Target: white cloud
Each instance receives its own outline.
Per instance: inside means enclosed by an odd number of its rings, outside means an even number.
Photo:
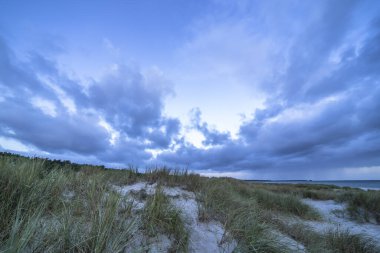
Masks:
[[[101,118],[98,123],[101,127],[102,127],[108,132],[110,136],[109,141],[111,145],[115,145],[117,140],[120,138],[120,133],[117,131],[108,123],[103,119]]]
[[[269,118],[266,123],[278,123],[276,122],[282,123],[297,122],[297,121],[301,122],[305,122],[317,116],[322,112],[327,109],[335,103],[343,99],[345,95],[341,94],[342,95],[334,95],[326,97],[314,103],[307,103],[298,104],[292,107],[287,108],[279,114],[274,117]]]
[[[59,85],[52,82],[49,77],[40,75],[38,75],[38,79],[52,89],[57,96],[61,103],[66,109],[69,114],[76,114],[77,112],[77,108],[75,103],[73,99],[72,99],[64,92],[62,88],[59,87]]]
[[[55,106],[54,102],[44,98],[36,96],[31,99],[31,104],[35,107],[39,109],[45,114],[52,117],[56,117],[57,115],[56,108],[56,104]]]
[[[205,148],[203,144],[202,143],[205,139],[204,135],[197,130],[193,129],[190,130],[185,132],[184,137],[185,135],[185,140],[193,145],[198,148]]]
[[[19,141],[15,139],[11,138],[4,137],[0,136],[0,147],[4,148],[3,149],[16,151],[23,152],[31,152],[32,150],[31,148],[25,145]]]

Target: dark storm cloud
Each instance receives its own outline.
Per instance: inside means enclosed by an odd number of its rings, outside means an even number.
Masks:
[[[380,75],[380,28],[380,19],[375,19],[371,25],[371,34],[364,41],[362,47],[355,52],[355,48],[350,48],[343,52],[340,64],[340,68],[334,71],[327,77],[320,82],[317,83],[307,91],[306,97],[317,96],[324,96],[350,89],[362,89],[366,87],[368,92],[369,89],[375,89],[379,86],[376,81]]]
[[[152,80],[148,80],[138,71],[122,66],[116,69],[115,72],[105,77],[100,82],[94,82],[89,89],[88,103],[94,108],[117,130],[126,134],[131,138],[135,138],[143,140],[146,139],[151,142],[151,148],[166,148],[170,145],[171,141],[178,133],[180,125],[179,120],[165,117],[162,113],[163,107],[163,98],[171,93],[171,89],[166,84],[167,81],[157,76]]]
[[[178,134],[180,130],[181,125],[179,120],[174,118],[166,118],[168,119],[163,119],[158,123],[160,123],[160,127],[152,130],[152,131],[144,134],[148,137],[147,138],[151,141],[151,143],[150,147],[156,149],[165,149],[169,147],[173,142],[174,141],[179,141],[178,138]]]
[[[27,144],[31,144],[42,150],[50,152],[56,152],[60,153],[66,151],[70,151],[82,154],[95,154],[103,150],[108,146],[107,141],[108,135],[105,130],[98,126],[95,116],[91,116],[71,117],[67,115],[63,115],[58,117],[52,117],[41,112],[41,110],[34,108],[26,101],[24,96],[23,101],[18,99],[12,99],[12,101],[6,101],[1,103],[2,108],[0,112],[0,117],[1,135],[18,139]]]
[[[252,120],[244,122],[240,127],[239,138],[219,147],[204,150],[184,145],[175,153],[166,152],[159,158],[173,164],[187,163],[198,169],[212,169],[218,171],[260,170],[275,171],[292,171],[296,176],[299,170],[307,171],[366,166],[378,166],[380,162],[380,85],[379,81],[380,67],[380,23],[378,18],[373,19],[366,28],[366,36],[359,46],[351,43],[346,37],[351,30],[351,18],[356,2],[336,1],[326,5],[324,10],[305,30],[295,41],[289,52],[288,65],[285,72],[275,78],[278,82],[272,86],[272,95],[267,99],[265,109],[256,110]],[[207,125],[203,126],[200,122],[200,112],[196,110],[194,122],[199,131],[203,133],[208,143],[212,139],[207,131]],[[338,53],[338,62],[330,63],[332,55]]]
[[[91,155],[104,162],[129,164],[127,163],[140,164],[152,157],[145,149],[150,148],[168,148],[177,136],[180,128],[179,120],[165,117],[162,113],[163,105],[163,99],[171,92],[169,87],[165,86],[166,80],[157,76],[146,78],[137,70],[122,66],[99,81],[93,81],[87,91],[74,80],[70,79],[59,71],[54,61],[46,58],[35,52],[30,52],[26,61],[20,61],[8,46],[4,40],[0,40],[0,135],[18,140],[27,145],[31,145],[41,150],[54,154],[66,154]],[[105,120],[113,130],[106,129],[99,124],[101,119]],[[110,139],[115,132],[119,137],[111,143]]]
[[[114,163],[118,163],[124,166],[128,165],[137,166],[143,166],[145,161],[151,158],[151,155],[145,151],[146,146],[145,144],[135,140],[130,140],[126,141],[121,141],[117,142],[114,146],[110,147],[103,152],[96,156],[101,162]]]
[[[279,99],[283,99],[287,103],[296,103],[304,99],[304,90],[312,77],[326,62],[333,51],[341,46],[344,39],[350,27],[352,14],[357,1],[330,1],[322,2],[324,6],[317,11],[317,17],[309,23],[302,33],[298,35],[289,52],[289,65],[284,75],[278,77],[280,94]]]
[[[6,44],[4,40],[0,36],[0,82],[2,85],[3,92],[17,93],[20,91],[28,92],[30,93],[35,92],[46,96],[50,96],[50,92],[43,86],[39,85],[38,81],[32,72],[28,70],[27,66],[21,62],[17,61],[17,60],[14,54]]]
[[[341,168],[375,166],[380,166],[380,18],[374,18],[368,23],[364,20],[360,1],[321,1],[310,5],[313,9],[301,8],[305,13],[295,13],[302,24],[295,24],[299,29],[287,29],[281,26],[281,22],[273,22],[290,35],[287,44],[282,48],[279,67],[263,83],[255,84],[266,93],[267,98],[262,109],[258,109],[241,125],[237,136],[232,137],[230,133],[218,131],[201,118],[201,109],[192,109],[190,126],[182,126],[178,119],[169,117],[164,114],[165,99],[172,94],[171,83],[158,73],[143,73],[140,69],[120,64],[101,78],[89,81],[88,87],[82,87],[79,81],[62,73],[54,58],[31,51],[24,60],[20,60],[4,40],[0,40],[0,137],[8,137],[50,153],[56,157],[86,157],[96,162],[142,165],[154,163],[188,167],[192,169],[209,169],[228,172],[246,170],[262,173],[266,172],[287,173],[293,177],[301,173],[337,171]],[[197,148],[180,135],[181,130],[188,128],[198,131],[204,136],[203,144],[206,148]],[[49,53],[65,53],[65,48],[47,40]],[[148,150],[163,151],[155,161]],[[282,18],[292,19],[292,13],[287,9]],[[269,3],[269,9],[274,8],[273,3]]]

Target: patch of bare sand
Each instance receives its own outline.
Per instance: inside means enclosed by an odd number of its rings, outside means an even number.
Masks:
[[[231,253],[235,249],[237,244],[235,240],[228,236],[222,224],[218,221],[200,222],[198,216],[198,205],[195,194],[178,187],[163,187],[164,194],[170,197],[172,205],[179,210],[184,221],[186,229],[189,233],[189,252],[194,252],[212,253],[216,252]],[[139,231],[135,231],[133,242],[127,249],[130,252],[168,252],[172,243],[168,237],[164,235],[158,235],[153,238],[148,238]],[[135,198],[133,195],[140,191],[144,191],[149,195],[154,194],[157,186],[156,184],[149,184],[145,182],[138,182],[138,183],[121,187],[119,186],[114,186],[115,190],[125,196],[134,203],[134,209],[138,210],[143,208],[146,202]]]
[[[304,245],[298,242],[292,238],[285,234],[280,232],[281,231],[274,231],[276,230],[272,231],[272,232],[277,239],[279,244],[284,248],[288,249],[290,251],[288,252],[297,253],[306,253],[307,251]]]
[[[323,217],[323,221],[307,221],[305,222],[315,230],[319,232],[324,232],[328,230],[338,228],[343,230],[347,230],[354,234],[361,234],[370,238],[371,238],[380,245],[380,225],[369,223],[359,223],[348,218],[346,214],[344,216],[346,205],[341,203],[338,203],[332,200],[320,200],[304,199],[303,202],[316,209]]]

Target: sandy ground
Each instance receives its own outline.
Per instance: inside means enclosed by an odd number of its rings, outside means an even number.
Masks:
[[[237,244],[235,240],[231,239],[220,222],[214,220],[207,222],[200,222],[198,215],[199,203],[197,203],[195,194],[178,187],[162,187],[163,191],[170,199],[173,206],[180,210],[186,228],[189,233],[189,252],[198,252],[209,253],[220,252],[231,253],[235,249]],[[345,205],[332,200],[320,201],[308,199],[304,199],[303,201],[317,210],[323,216],[323,221],[303,221],[316,231],[323,233],[328,230],[337,228],[350,231],[351,233],[364,235],[370,237],[380,245],[380,225],[369,223],[360,223],[350,220],[347,215],[343,215],[345,212]],[[172,242],[168,236],[160,234],[152,238],[148,238],[139,231],[137,226],[132,243],[129,247],[126,252],[152,252],[150,253],[166,252],[170,249]],[[133,202],[133,206],[132,211],[136,213],[138,218],[139,210],[143,209],[146,201],[135,198],[135,194],[144,189],[147,195],[151,195],[155,193],[157,184],[149,184],[145,182],[139,182],[134,184],[125,186],[114,186],[115,190],[126,196],[128,200]],[[304,246],[291,238],[277,231],[273,231],[274,235],[278,238],[279,242],[289,249],[293,252],[301,253],[306,252]]]
[[[303,244],[300,243],[296,241],[292,238],[284,234],[279,231],[273,231],[273,233],[276,237],[278,241],[282,247],[287,249],[291,251],[289,252],[296,253],[306,253],[307,251]]]
[[[345,212],[345,205],[331,200],[322,201],[318,200],[304,199],[303,201],[317,210],[322,216],[324,221],[307,221],[306,224],[310,225],[314,229],[319,232],[323,232],[330,229],[334,229],[338,228],[340,229],[347,230],[354,234],[361,234],[367,236],[375,241],[380,245],[380,225],[369,223],[359,223],[349,219],[347,215],[343,215]]]
[[[222,224],[218,221],[200,222],[198,216],[198,205],[194,193],[182,189],[178,187],[163,187],[163,192],[170,197],[172,205],[176,207],[180,211],[185,224],[186,229],[189,231],[189,252],[194,252],[212,253],[217,252],[230,253],[233,251],[237,244],[234,240],[229,238]],[[129,252],[146,252],[147,248],[149,252],[167,252],[171,245],[170,239],[164,235],[158,235],[153,238],[147,238],[138,231],[136,231],[133,240],[133,242],[127,250]],[[133,201],[133,211],[136,212],[144,208],[145,202],[134,198],[132,192],[136,193],[144,189],[148,195],[156,193],[155,192],[157,184],[148,184],[144,182],[140,182],[135,184],[121,187],[115,185],[114,189],[120,193],[126,196],[129,200]]]

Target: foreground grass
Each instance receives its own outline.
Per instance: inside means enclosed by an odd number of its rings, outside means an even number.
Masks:
[[[339,228],[327,231],[323,234],[313,231],[310,227],[300,224],[289,224],[279,221],[277,225],[279,229],[290,236],[297,241],[303,244],[308,251],[308,252],[313,253],[327,252],[328,253],[374,253],[379,252],[379,249],[373,240],[360,235],[352,234],[348,231],[339,229]]]
[[[347,202],[353,213],[362,217],[364,209],[368,216],[379,214],[379,201],[377,192],[366,192],[327,186],[291,185],[293,186],[254,184],[228,178],[206,178],[180,170],[171,170],[167,168],[156,168],[141,174],[134,167],[127,170],[110,170],[100,166],[79,165],[64,161],[54,161],[34,158],[32,159],[4,153],[0,153],[0,252],[123,252],[128,246],[138,223],[131,211],[131,203],[113,191],[112,186],[129,184],[140,181],[145,181],[167,186],[181,186],[196,194],[199,205],[199,213],[200,221],[219,220],[227,230],[223,240],[236,240],[237,244],[236,252],[292,252],[279,242],[279,238],[272,232],[275,229],[303,244],[311,252],[376,252],[376,248],[370,239],[351,234],[346,231],[330,231],[325,234],[319,234],[303,226],[285,224],[275,218],[277,214],[303,219],[320,220],[318,213],[302,202],[300,198],[331,199]],[[164,234],[170,237],[173,243],[170,250],[174,252],[187,252],[189,236],[179,211],[172,206],[168,198],[159,187],[154,195],[144,195],[146,204],[141,214],[141,231],[149,237]]]
[[[122,250],[130,237],[130,229],[133,224],[122,213],[123,209],[120,204],[123,200],[119,195],[108,191],[108,186],[101,175],[89,175],[69,169],[63,169],[58,166],[54,168],[47,168],[45,161],[39,159],[27,160],[25,158],[1,157],[0,164],[0,225],[1,229],[0,240],[0,252],[118,252]]]

